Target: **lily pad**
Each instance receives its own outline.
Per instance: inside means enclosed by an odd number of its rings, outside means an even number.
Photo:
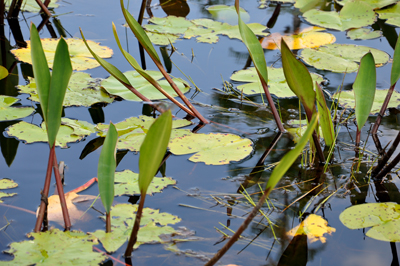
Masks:
[[[243,91],[244,94],[251,95],[262,93],[264,93],[261,83],[255,68],[252,67],[245,70],[241,70],[234,73],[230,78],[235,81],[244,82],[250,82],[243,85],[236,86],[238,90]],[[296,96],[289,87],[286,81],[283,70],[282,68],[267,67],[268,71],[268,80],[269,92],[275,95],[280,98],[287,98]],[[311,72],[311,76],[314,82],[320,83],[324,80],[322,76]]]
[[[133,151],[139,151],[141,145],[147,132],[147,131],[154,120],[154,118],[146,116],[141,116],[137,117],[132,117],[125,120],[116,124],[115,125],[118,132],[119,136],[117,144],[117,149],[127,149]],[[193,134],[189,131],[191,130],[177,129],[178,128],[186,126],[193,124],[191,122],[183,119],[177,119],[173,120],[171,136],[171,140],[176,137],[186,135]],[[103,124],[98,124],[96,127],[99,136],[105,137],[106,133],[108,129],[109,125]]]
[[[138,184],[138,174],[133,172],[129,170],[125,170],[122,172],[116,172],[114,181],[115,183],[114,188],[115,196],[128,195],[140,195],[140,190]],[[163,189],[169,185],[175,185],[176,181],[169,177],[154,177],[147,190],[147,194],[151,195],[154,193],[160,193]]]
[[[95,132],[94,127],[90,128],[90,123],[86,122],[62,118],[61,122],[62,122],[57,136],[56,145],[62,148],[68,148],[67,143],[80,141],[81,139],[90,134]],[[13,136],[28,143],[41,142],[48,142],[47,135],[44,122],[41,127],[22,121],[7,128],[7,132],[9,136]]]
[[[308,239],[309,239],[311,243],[315,242],[319,240],[323,243],[326,243],[326,237],[323,235],[328,234],[330,235],[337,230],[332,227],[328,226],[328,222],[322,217],[311,213],[308,217],[297,226],[292,229],[287,233],[289,236],[306,235]]]
[[[376,15],[371,6],[362,1],[358,0],[353,0],[346,3],[346,4],[338,14],[336,11],[323,11],[312,9],[304,13],[303,16],[305,20],[314,25],[338,30],[342,31],[347,30],[351,28],[359,28],[373,24],[376,20]]]
[[[301,120],[297,120],[293,119],[295,120],[290,120],[286,123],[290,126],[285,128],[288,132],[293,138],[293,142],[296,143],[298,142],[306,131],[307,127],[307,120],[305,119]],[[323,133],[321,127],[319,127],[319,135],[323,137]]]
[[[340,72],[338,73],[346,72],[348,73],[357,71],[359,66],[358,64],[363,56],[370,51],[373,55],[377,66],[380,66],[387,63],[389,59],[389,55],[384,52],[370,47],[346,44],[330,44],[314,49],[306,49],[302,50],[300,56],[304,61],[306,63],[318,69],[327,70],[334,72]]]
[[[369,5],[375,10],[375,9],[379,9],[384,7],[395,3],[399,1],[397,0],[359,0],[359,2],[365,3]],[[335,2],[342,6],[347,4],[353,0],[335,0]]]
[[[206,9],[208,10],[215,20],[216,20],[228,23],[232,25],[236,25],[238,22],[238,18],[235,6],[219,5],[211,5],[213,6],[208,6]],[[240,8],[240,16],[242,20],[246,23],[250,20],[250,15],[242,8]]]
[[[230,161],[238,161],[248,156],[252,151],[252,143],[250,139],[242,138],[236,135],[228,134],[211,133],[209,134],[193,134],[173,139],[170,143],[169,146],[171,152],[176,155],[190,154],[195,153],[188,159],[193,162],[203,162],[208,165],[220,165],[229,164]]]
[[[335,93],[332,98],[337,99],[339,99],[339,104],[344,107],[354,109],[355,107],[354,90],[349,90],[351,91],[342,91],[339,93]],[[376,90],[375,95],[375,99],[371,110],[371,114],[379,113],[380,110],[386,97],[388,90],[388,89],[384,90]],[[398,105],[400,105],[400,93],[394,90],[387,108],[397,108]]]
[[[348,208],[341,213],[339,217],[342,223],[347,227],[351,229],[359,229],[368,227],[372,227],[366,234],[367,236],[381,241],[398,242],[400,241],[400,233],[399,229],[400,223],[400,205],[395,203],[388,202],[386,203],[370,203],[353,206]]]
[[[308,27],[297,34],[291,35],[286,35],[282,36],[279,32],[273,33],[270,35],[261,39],[261,44],[263,48],[271,50],[280,49],[280,44],[282,37],[288,46],[292,50],[297,50],[307,48],[314,48],[333,43],[337,40],[334,35],[330,33],[324,32],[320,32],[325,30],[324,28],[316,27]]]
[[[64,100],[63,106],[83,106],[87,107],[91,106],[96,103],[110,103],[114,100],[105,91],[100,88],[100,79],[95,79],[90,77],[89,73],[79,72],[73,72],[71,76]],[[28,77],[30,83],[26,85],[19,85],[18,88],[21,93],[26,93],[32,95],[28,98],[35,102],[39,102],[39,98],[36,87],[36,83],[34,78]]]
[[[24,0],[22,3],[21,7],[21,11],[36,13],[40,12],[41,9],[35,0]],[[56,1],[51,1],[48,6],[48,8],[56,8],[59,6],[56,2],[58,1],[54,0]],[[4,2],[6,6],[7,10],[9,8],[12,2],[12,0],[5,0]]]
[[[358,40],[358,39],[363,40],[373,39],[378,38],[382,36],[382,31],[376,30],[378,31],[374,31],[370,29],[364,28],[360,28],[358,29],[352,29],[347,32],[347,36],[351,39]]]
[[[384,23],[400,27],[400,3],[396,3],[396,4],[388,8],[380,10],[377,10],[376,13],[378,13],[380,19],[386,19],[386,22]]]
[[[0,189],[7,189],[14,188],[18,186],[19,185],[12,180],[4,178],[0,180]],[[1,199],[1,198],[6,197],[10,197],[15,195],[18,193],[7,193],[0,191],[0,203],[4,203],[3,202]]]
[[[148,99],[153,100],[166,99],[166,97],[160,92],[154,86],[141,76],[138,72],[134,71],[128,71],[124,73],[134,88],[148,98]],[[142,101],[141,99],[120,83],[117,79],[111,76],[101,82],[101,86],[109,93],[113,95],[118,95],[126,100],[135,101]],[[164,77],[161,72],[157,71],[147,70],[145,72],[152,76],[154,80],[158,81],[159,85],[169,94],[173,97],[177,97],[178,96],[170,85],[167,80],[163,79]],[[178,87],[182,93],[187,93],[190,88],[186,82],[179,78],[174,78],[173,80]]]
[[[75,265],[98,265],[108,257],[101,253],[93,251],[93,246],[99,243],[98,242],[95,237],[86,234],[82,232],[72,231],[63,232],[58,229],[53,229],[47,232],[31,233],[27,236],[35,238],[34,239],[20,242],[15,242],[10,245],[10,249],[5,252],[14,255],[14,260],[8,262],[2,261],[1,265]]]
[[[28,107],[10,107],[14,104],[20,100],[17,98],[6,96],[0,95],[0,121],[16,120],[17,119],[25,117],[33,113],[34,112],[34,108]]]
[[[91,53],[87,49],[82,39],[65,39],[68,45],[69,52],[72,65],[73,69],[78,71],[87,69],[91,69],[100,66],[98,62],[94,59],[92,57]],[[43,47],[49,68],[52,68],[55,54],[56,47],[58,43],[58,39],[48,38],[46,39],[41,39]],[[26,41],[27,45],[27,48],[16,49],[11,51],[19,61],[28,62],[26,63],[32,64],[31,55],[30,41]],[[104,58],[110,58],[113,54],[112,50],[108,47],[102,46],[98,43],[92,41],[88,41],[88,43],[91,48],[99,57]]]

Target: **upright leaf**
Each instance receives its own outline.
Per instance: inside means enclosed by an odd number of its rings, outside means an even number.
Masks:
[[[41,105],[42,111],[45,121],[47,120],[47,112],[50,86],[51,78],[49,69],[40,38],[36,26],[32,23],[30,28],[31,48],[31,52],[33,71]]]
[[[103,204],[107,213],[109,213],[113,202],[114,196],[114,178],[116,167],[116,147],[118,136],[117,130],[112,122],[110,125],[105,139],[103,145],[99,160],[98,167],[98,183],[100,196]]]
[[[397,82],[400,77],[400,38],[398,38],[397,41],[396,46],[394,51],[392,67],[391,72],[391,86],[392,86]]]
[[[285,41],[282,39],[281,43],[281,47],[282,63],[285,76],[288,84],[290,88],[299,98],[305,109],[306,114],[308,119],[310,119],[315,108],[315,99],[316,95],[313,89],[313,82],[308,70],[303,63],[296,59],[295,57],[288,47]]]
[[[360,64],[359,70],[355,81],[353,85],[353,88],[355,96],[355,111],[357,123],[359,132],[364,125],[370,113],[374,100],[376,88],[376,74],[375,63],[373,55],[370,52],[362,57]]]
[[[139,187],[142,194],[146,193],[147,189],[151,182],[158,169],[165,154],[169,141],[172,128],[172,115],[170,109],[159,116],[154,122],[149,129],[143,142],[140,149],[139,166]]]
[[[61,118],[64,98],[69,82],[72,72],[72,66],[69,54],[68,45],[62,37],[58,43],[54,59],[52,75],[51,79],[49,95],[48,100],[47,115],[46,113],[47,121],[47,132],[50,148],[54,145],[59,128],[61,124]]]
[[[324,95],[322,91],[322,90],[317,82],[315,82],[317,104],[318,108],[318,112],[320,116],[320,124],[325,142],[326,146],[328,146],[329,147],[333,145],[335,137],[334,134],[334,127],[332,122],[331,115],[329,108],[327,106]]]

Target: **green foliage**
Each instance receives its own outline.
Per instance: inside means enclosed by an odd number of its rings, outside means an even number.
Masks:
[[[397,0],[359,0],[359,3],[363,3],[367,4],[371,6],[371,9],[380,9],[386,6],[391,5],[397,2]],[[355,1],[353,0],[342,0],[338,1],[334,1],[340,5],[345,6],[350,3]]]
[[[380,10],[377,10],[376,12],[379,16],[380,19],[385,20],[386,20],[385,23],[390,25],[394,25],[395,26],[400,27],[400,3],[396,3],[396,4],[388,8]]]
[[[361,60],[359,70],[355,81],[353,87],[355,98],[355,112],[357,124],[359,132],[364,125],[371,111],[374,100],[376,88],[376,73],[374,57],[371,53],[367,53]]]
[[[392,65],[391,74],[391,86],[394,86],[400,77],[400,38],[397,38],[397,41],[396,46],[394,52]]]
[[[318,112],[320,116],[320,124],[326,146],[331,147],[334,143],[335,136],[334,127],[332,121],[331,114],[330,110],[327,105],[325,99],[323,92],[319,85],[316,82],[315,87],[316,97],[318,109]]]
[[[33,113],[34,109],[30,107],[12,107],[13,104],[19,101],[19,99],[17,98],[6,96],[0,95],[0,121],[4,121],[13,120],[25,117]]]
[[[377,30],[373,30],[365,28],[359,28],[357,29],[351,29],[347,31],[347,35],[350,39],[357,40],[365,40],[378,38],[382,36],[382,31]]]
[[[234,6],[220,5],[211,5],[206,8],[210,13],[213,17],[215,19],[219,21],[222,21],[231,24],[236,24],[238,20],[237,18],[237,14],[236,10]],[[242,8],[240,8],[240,15],[243,22],[247,23],[250,19],[250,15]]]
[[[41,8],[40,8],[35,0],[25,0],[22,2],[21,11],[36,13],[40,12]],[[55,1],[51,1],[48,6],[50,8],[56,8],[60,5],[56,4],[57,0]],[[4,3],[8,9],[12,2],[12,0],[5,0]]]
[[[1,190],[5,189],[9,189],[14,188],[18,186],[19,185],[12,180],[10,179],[2,178],[4,179],[0,179],[0,188]],[[4,203],[3,202],[1,199],[4,197],[10,197],[15,195],[18,193],[7,193],[0,191],[0,203]]]
[[[109,213],[111,208],[112,203],[114,198],[114,178],[116,166],[116,145],[118,138],[118,134],[116,129],[113,123],[110,123],[106,138],[105,138],[102,149],[99,159],[97,176],[98,180],[99,191],[101,199],[107,213]]]
[[[3,66],[0,66],[0,80],[6,78],[9,74],[8,69]]]

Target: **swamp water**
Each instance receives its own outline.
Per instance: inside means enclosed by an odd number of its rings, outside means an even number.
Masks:
[[[226,227],[235,231],[240,225],[252,206],[238,191],[276,135],[276,126],[269,109],[262,106],[263,100],[260,96],[247,97],[248,101],[241,101],[241,97],[219,92],[212,88],[222,89],[223,80],[232,82],[234,86],[241,84],[229,80],[233,72],[243,69],[248,59],[247,49],[241,41],[220,35],[217,43],[197,43],[195,39],[177,41],[173,45],[177,50],[171,55],[173,76],[184,78],[177,66],[203,91],[197,94],[193,88],[186,94],[205,117],[220,124],[211,124],[201,128],[200,133],[233,133],[252,140],[254,152],[241,161],[219,166],[213,166],[187,161],[191,155],[172,156],[167,160],[165,174],[177,181],[175,190],[171,185],[162,191],[146,198],[145,206],[175,215],[183,219],[174,228],[182,226],[194,232],[197,240],[178,243],[172,246],[158,244],[141,246],[133,254],[134,265],[203,265],[205,257],[211,257],[224,243],[224,236],[215,228],[228,235],[233,235]],[[341,127],[333,163],[325,175],[300,164],[300,158],[287,173],[270,196],[270,202],[275,208],[269,209],[267,204],[263,210],[276,225],[272,233],[265,218],[257,217],[243,236],[221,260],[221,264],[257,265],[398,265],[396,244],[375,240],[365,236],[365,230],[350,230],[340,222],[339,215],[346,207],[366,202],[372,203],[387,199],[400,204],[399,179],[394,173],[381,184],[368,183],[367,173],[377,152],[370,136],[364,148],[371,152],[354,177],[355,182],[349,182],[354,153],[353,149],[356,126],[351,122]],[[112,32],[111,21],[115,23],[123,45],[136,59],[140,59],[137,41],[129,30],[122,26],[125,22],[119,4],[96,0],[80,1],[61,2],[54,11],[69,37],[79,37],[79,26],[83,30],[85,37],[113,49],[114,55],[108,60],[123,72],[132,70],[118,50]],[[0,160],[1,178],[10,178],[18,183],[18,188],[7,190],[19,194],[5,199],[3,203],[35,212],[40,200],[40,191],[43,185],[48,154],[48,145],[43,143],[25,144],[8,138],[4,131],[0,144],[5,160]],[[65,192],[82,185],[97,174],[97,166],[100,149],[88,154],[83,160],[78,159],[86,145],[98,136],[92,134],[77,143],[70,143],[68,149],[57,149],[58,160],[66,163]],[[139,102],[115,101],[107,106],[64,108],[65,117],[95,123],[119,122],[127,118],[141,115],[147,106]],[[10,243],[26,240],[25,234],[32,231],[36,219],[34,214],[0,204],[0,250],[7,250]],[[337,230],[313,242],[312,236],[291,236],[287,233],[300,224],[299,216],[315,212],[318,207],[317,213]],[[380,21],[372,27],[383,27],[384,37],[365,41],[355,41],[347,38],[345,32],[326,30],[336,36],[336,43],[363,45],[381,50],[393,55],[393,45],[397,38],[396,29]],[[269,31],[288,35],[310,26],[292,4],[283,4],[276,23]],[[332,95],[343,82],[344,90],[350,90],[357,73],[341,74],[309,67],[310,71],[322,75],[327,81],[324,89]],[[267,24],[277,4],[269,4],[266,9],[258,9],[258,2],[241,1],[241,5],[250,15],[249,23]],[[187,1],[190,10],[186,19],[212,18],[206,7],[217,4],[234,5],[234,1]],[[96,210],[91,208],[84,217],[74,223],[73,229],[91,233],[105,227]],[[393,139],[399,130],[397,112],[393,111],[383,119],[379,135],[383,146]],[[286,132],[265,160],[265,166],[278,162],[294,145],[292,137]],[[299,118],[299,104],[297,99],[279,98],[279,105],[283,121]],[[256,203],[260,195],[259,185],[263,188],[272,170],[265,170],[255,175],[246,191]],[[138,154],[128,152],[117,167],[117,171],[128,169],[138,173]],[[377,69],[377,89],[389,88],[391,63]],[[32,12],[19,17],[22,33],[28,40],[30,20],[38,25],[42,18]],[[25,64],[18,64],[13,76],[15,85],[25,85],[31,68]],[[264,50],[268,66],[281,67],[279,50]],[[19,95],[8,87],[0,89],[2,93],[18,97],[24,106],[35,106],[24,93]],[[109,76],[105,70],[99,67],[84,71],[94,78],[105,78]],[[166,15],[157,2],[152,2],[152,10],[154,17],[162,17]],[[27,122],[39,125],[43,120],[38,113],[22,119]],[[141,3],[137,1],[130,1],[128,10],[137,17]],[[136,197],[115,197],[114,204],[136,202]],[[115,259],[122,260],[125,244],[112,255],[115,265],[121,264]],[[94,185],[80,194],[98,195],[98,185]],[[88,209],[92,201],[75,205],[82,211]],[[362,141],[366,140],[370,122],[363,128]],[[5,25],[6,38],[14,45],[14,39]],[[146,57],[147,69],[155,70],[154,64]],[[50,38],[49,31],[41,30],[41,38]],[[1,253],[0,260],[11,260],[12,256]],[[2,130],[15,122],[1,122]],[[334,9],[333,4],[327,1],[325,10]],[[103,210],[99,199],[93,208]],[[62,229],[61,225],[50,221],[50,226]],[[183,111],[172,113],[183,118]],[[376,119],[371,115],[369,122]],[[98,249],[104,251],[100,243]]]

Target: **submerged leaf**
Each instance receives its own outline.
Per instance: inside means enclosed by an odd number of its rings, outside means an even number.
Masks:
[[[87,49],[82,39],[65,39],[68,45],[70,57],[71,59],[73,70],[82,70],[94,68],[99,66],[99,64],[96,60],[91,58],[92,56],[90,52]],[[50,68],[53,68],[53,63],[56,47],[59,40],[50,38],[48,39],[41,39],[46,58]],[[31,64],[32,62],[30,54],[31,50],[31,45],[30,41],[26,41],[27,43],[27,48],[16,49],[11,51],[17,58],[20,61],[26,62]],[[100,46],[100,44],[92,41],[88,41],[91,48],[97,55],[103,58],[107,58],[111,57],[113,53],[111,49],[104,46]]]
[[[34,109],[30,107],[10,107],[14,104],[20,100],[17,98],[6,96],[0,95],[0,121],[5,121],[14,120],[25,117],[33,113]]]
[[[18,186],[19,185],[12,180],[10,179],[2,178],[4,179],[0,179],[0,189],[9,189],[14,188]],[[15,195],[18,193],[7,193],[0,191],[0,203],[4,203],[3,202],[1,199],[4,197],[10,197]]]
[[[289,35],[284,35],[282,36],[279,32],[273,33],[270,35],[261,39],[260,41],[263,48],[271,50],[280,49],[281,38],[283,38],[291,50],[297,50],[307,48],[314,48],[333,43],[337,40],[334,35],[330,33],[324,32],[320,32],[326,29],[318,27],[313,27],[309,27],[303,30],[297,34]]]
[[[243,159],[251,153],[253,149],[251,140],[231,134],[225,134],[212,133],[208,134],[193,134],[173,139],[170,143],[169,147],[171,152],[176,155],[190,154],[195,153],[188,159],[193,162],[203,162],[208,165],[220,165],[229,164],[230,161],[238,161]]]
[[[345,44],[331,44],[314,49],[303,49],[300,55],[304,62],[318,69],[327,70],[334,72],[346,72],[348,73],[357,71],[359,65],[357,64],[366,53],[371,52],[374,57],[376,65],[380,66],[387,63],[389,59],[389,55],[382,51],[372,48],[364,46],[353,45]]]
[[[294,237],[298,235],[307,235],[307,236],[311,243],[318,241],[318,240],[325,244],[326,241],[325,234],[330,234],[336,231],[336,229],[328,226],[328,222],[319,215],[311,214],[303,221],[297,226],[292,229],[287,234]]]

